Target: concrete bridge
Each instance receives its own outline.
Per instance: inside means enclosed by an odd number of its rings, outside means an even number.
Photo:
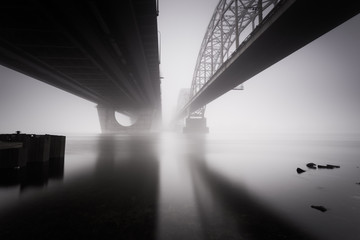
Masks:
[[[62,1],[44,0],[5,0],[0,2],[0,64],[88,100],[98,104],[98,112],[102,132],[144,130],[151,128],[155,121],[161,119],[158,35],[157,22],[158,10],[156,0],[106,1],[78,1],[66,0]],[[119,125],[115,119],[115,110],[137,120],[133,126],[127,128]]]
[[[194,72],[190,92],[190,98],[177,113],[175,120],[187,117],[185,131],[195,131],[208,132],[205,115],[206,104],[243,83],[262,71],[284,58],[346,21],[360,12],[360,1],[347,1],[346,4],[338,1],[330,1],[320,0],[316,1],[304,0],[220,0],[210,21],[201,46]]]

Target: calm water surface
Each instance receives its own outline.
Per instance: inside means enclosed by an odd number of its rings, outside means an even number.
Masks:
[[[66,155],[64,165],[39,167],[15,173],[2,173],[0,180],[0,239],[18,239],[25,237],[40,239],[185,239],[345,239],[351,240],[360,239],[360,146],[360,137],[335,135],[329,136],[281,136],[217,134],[201,135],[187,135],[172,133],[161,134],[73,136],[67,137]],[[310,162],[324,165],[328,164],[341,165],[336,169],[310,169],[305,166]],[[314,205],[323,206],[328,210],[323,212],[310,207]],[[295,172],[298,167],[307,171],[301,174]]]

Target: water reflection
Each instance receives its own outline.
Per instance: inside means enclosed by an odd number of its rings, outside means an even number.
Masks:
[[[0,239],[23,239],[24,235],[32,239],[157,239],[161,240],[186,239],[206,240],[213,239],[313,239],[312,235],[320,236],[319,239],[337,239],[341,234],[349,239],[358,239],[359,209],[358,184],[360,152],[353,141],[350,148],[335,144],[331,146],[304,142],[249,141],[236,138],[221,138],[210,135],[180,135],[166,133],[158,135],[106,135],[75,138],[68,140],[65,169],[63,163],[55,166],[30,168],[25,172],[17,171],[0,173]],[[342,157],[341,168],[334,171],[316,170],[297,175],[295,169],[300,165],[304,166],[307,161],[320,163],[320,159],[326,159],[327,163],[337,164],[334,160]],[[326,213],[320,213],[309,207],[318,203],[330,206]],[[62,179],[61,184],[52,184],[49,179]],[[18,192],[25,189],[24,193],[19,197]]]
[[[96,223],[96,228],[101,230],[106,227],[109,237],[116,237],[126,239],[155,239],[158,186],[158,164],[156,152],[156,136],[152,135],[140,136],[109,136],[104,136],[99,142],[98,157],[94,174],[91,182],[93,199],[90,200],[95,206],[100,204],[98,211],[102,211],[99,215],[95,214],[102,222]]]
[[[53,188],[45,192],[28,195],[24,198],[18,199],[16,204],[7,210],[0,212],[0,238],[5,239],[20,239],[24,237],[35,239],[155,239],[158,189],[158,163],[155,151],[156,137],[150,136],[103,136],[98,138],[98,142],[95,149],[92,149],[92,153],[97,154],[96,168],[80,172],[69,181],[65,181],[62,185]]]
[[[26,167],[18,169],[0,169],[0,187],[16,187],[20,186],[20,193],[29,188],[37,187],[41,188],[47,186],[49,180],[62,180],[64,175],[64,158],[57,158],[55,159],[50,159],[48,163],[36,163],[28,164]]]
[[[158,227],[158,240],[176,239],[203,239],[203,234],[201,228],[200,218],[196,204],[194,191],[188,163],[187,162],[185,157],[187,153],[187,146],[182,136],[175,137],[171,134],[163,134],[161,137],[161,142],[159,150],[160,158],[160,182],[159,203],[158,212],[159,210]]]
[[[312,237],[300,230],[270,210],[243,187],[239,184],[235,184],[229,179],[207,165],[208,141],[205,135],[185,135],[174,139],[165,135],[162,142],[161,155],[161,169],[159,219],[159,239],[245,239],[313,239]]]
[[[283,219],[262,204],[260,199],[257,199],[244,188],[236,185],[224,176],[210,169],[202,158],[190,160],[195,189],[198,204],[202,217],[202,225],[208,239],[212,239],[212,236],[217,235],[229,239],[313,239],[312,238]]]

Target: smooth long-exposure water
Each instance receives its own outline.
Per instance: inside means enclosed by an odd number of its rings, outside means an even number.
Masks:
[[[172,133],[153,134],[77,136],[67,136],[66,153],[64,165],[27,169],[2,175],[0,179],[0,235],[1,239],[102,239],[205,239],[344,239],[351,240],[360,239],[360,138],[356,136],[298,136],[292,135],[280,136],[219,134],[197,135],[187,135]],[[311,162],[322,165],[331,164],[341,166],[333,169],[310,169],[305,165]],[[322,206],[328,210],[324,212],[310,206]],[[304,173],[298,174],[296,168],[304,169]]]

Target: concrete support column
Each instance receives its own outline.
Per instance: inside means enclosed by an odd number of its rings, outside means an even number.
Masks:
[[[209,132],[209,128],[207,127],[206,118],[192,118],[188,117],[186,120],[185,127],[183,128],[183,132],[186,133],[207,133]]]
[[[152,129],[153,117],[153,115],[152,111],[144,111],[140,113],[139,113],[135,122],[134,125],[130,126],[131,129],[135,131],[148,131]]]
[[[125,131],[125,127],[120,125],[117,121],[115,117],[115,111],[114,109],[99,105],[98,104],[97,108],[99,119],[101,129],[102,133],[106,133],[117,132]]]
[[[115,114],[115,110],[104,106],[98,105],[97,107],[99,118],[102,133],[106,133],[127,132],[134,132],[149,131],[154,128],[154,123],[155,115],[154,111],[149,110],[145,110],[140,112],[136,114],[136,120],[134,124],[130,126],[123,126],[116,121]]]

